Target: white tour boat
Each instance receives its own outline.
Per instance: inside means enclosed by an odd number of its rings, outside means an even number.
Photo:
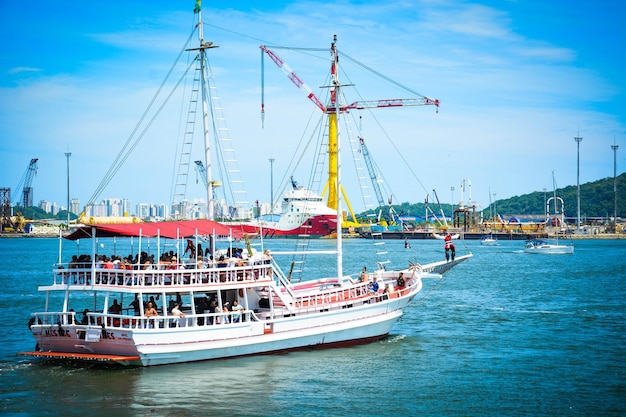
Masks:
[[[403,271],[406,282],[402,289],[397,286],[398,271],[375,270],[367,279],[341,275],[292,284],[276,262],[266,254],[247,249],[242,254],[211,262],[198,256],[182,259],[146,261],[151,257],[141,243],[142,239],[156,238],[161,244],[171,237],[182,248],[182,238],[216,233],[232,235],[237,233],[236,229],[225,231],[223,225],[206,220],[137,224],[101,225],[84,226],[69,237],[75,239],[91,235],[93,243],[98,236],[136,239],[139,243],[133,264],[100,262],[97,257],[99,247],[94,242],[90,255],[56,264],[51,284],[38,287],[45,295],[45,310],[33,314],[28,325],[38,345],[34,351],[21,354],[61,360],[101,361],[140,366],[158,365],[305,349],[356,345],[384,338],[422,288],[422,276],[431,273],[441,274],[472,255],[467,255],[452,262],[438,262],[427,265],[413,265]],[[378,283],[378,290],[371,288],[374,281]],[[163,248],[151,246],[159,253]]]

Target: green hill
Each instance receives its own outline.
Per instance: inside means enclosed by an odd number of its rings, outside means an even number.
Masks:
[[[581,219],[604,217],[612,217],[614,212],[614,201],[613,178],[611,177],[588,183],[581,184],[581,194],[580,198],[581,210]],[[532,193],[499,200],[493,203],[500,215],[507,218],[511,216],[543,216],[545,212],[545,201],[553,195],[552,189],[548,191],[537,191]],[[566,217],[577,217],[577,186],[573,185],[557,189],[557,196],[563,199]],[[626,217],[626,172],[617,177],[617,211],[618,217]],[[394,210],[402,216],[408,216],[425,217],[425,203],[404,203],[393,206]],[[442,208],[447,216],[451,215],[452,209],[451,204],[442,204]],[[429,202],[430,209],[439,215],[440,211],[436,203]],[[484,218],[489,218],[489,206],[482,209]],[[373,210],[360,214],[356,217],[363,218]],[[388,213],[388,208],[383,211]]]
[[[580,214],[582,218],[612,217],[614,213],[614,182],[612,177],[580,185]],[[549,198],[553,195],[551,191],[538,191],[533,193],[497,201],[497,211],[504,215],[542,215],[545,211],[545,197]],[[577,185],[557,189],[557,196],[563,199],[566,217],[577,217]],[[626,215],[626,172],[617,177],[617,209],[618,217]],[[488,208],[482,212],[488,213]]]

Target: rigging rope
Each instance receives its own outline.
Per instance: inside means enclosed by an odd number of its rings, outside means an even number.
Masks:
[[[142,125],[156,101],[180,59],[195,32],[195,28],[193,29],[188,38],[169,70],[165,78],[159,87],[139,120],[120,151],[86,205],[86,206],[93,205],[129,156],[141,140],[158,115],[182,81],[192,65],[190,65],[161,105],[138,137],[135,138],[136,134]]]

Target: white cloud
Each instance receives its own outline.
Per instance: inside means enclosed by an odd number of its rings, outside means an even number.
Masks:
[[[7,72],[10,74],[14,74],[29,73],[33,72],[35,73],[40,72],[43,70],[41,68],[25,67],[16,67],[11,69]]]

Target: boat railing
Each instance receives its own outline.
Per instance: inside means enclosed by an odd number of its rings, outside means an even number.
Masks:
[[[54,285],[118,286],[134,287],[155,286],[180,285],[184,286],[191,285],[256,282],[260,280],[271,280],[273,272],[271,263],[254,265],[236,266],[221,268],[187,269],[155,269],[125,270],[97,268],[98,269],[86,268],[58,269],[54,270]]]
[[[78,321],[75,312],[40,312],[34,313],[34,317],[30,325],[52,326],[56,332],[56,326],[68,326],[72,325],[89,327],[94,326],[101,328],[132,328],[151,328],[198,327],[255,321],[260,320],[252,310],[244,310],[239,314],[231,312],[192,314],[187,314],[183,317],[168,315],[151,317],[93,312],[89,312]],[[240,316],[238,321],[233,322],[233,318]]]
[[[71,311],[69,312],[37,312],[33,314],[33,318],[29,324],[32,325],[43,325],[47,326],[62,325],[78,324],[79,322],[77,319],[76,312]]]
[[[411,290],[409,286],[402,290],[393,289],[387,294],[384,293],[384,288],[379,288],[378,292],[374,293],[369,290],[370,283],[366,282],[362,282],[352,286],[346,287],[337,285],[331,288],[316,292],[307,292],[303,294],[298,294],[298,292],[291,292],[294,296],[292,303],[285,304],[284,299],[281,295],[273,291],[273,303],[275,307],[285,307],[303,312],[329,308],[329,306],[337,306],[337,308],[345,308],[348,306],[360,305],[404,296],[410,293]]]
[[[158,328],[197,327],[210,326],[224,324],[234,324],[242,322],[256,321],[252,311],[250,310],[243,310],[238,321],[233,323],[233,318],[238,315],[230,312],[192,314],[187,314],[183,317],[171,315],[148,317],[121,315],[114,314],[96,313],[90,314],[96,318],[96,323],[103,324],[105,328]]]

